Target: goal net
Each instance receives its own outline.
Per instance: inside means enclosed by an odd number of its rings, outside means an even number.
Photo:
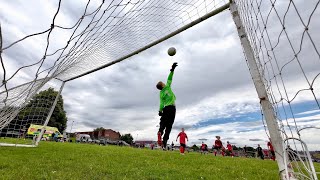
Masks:
[[[10,142],[9,138],[19,138],[28,139],[32,137],[25,135],[32,125],[44,125],[51,108],[55,108],[53,102],[55,97],[47,96],[42,97],[43,92],[51,87],[58,92],[62,82],[66,82],[119,62],[152,46],[161,42],[195,24],[227,8],[225,0],[196,1],[192,0],[184,1],[176,0],[172,1],[142,0],[127,0],[103,1],[99,0],[89,1],[80,1],[75,4],[61,0],[55,2],[54,6],[48,10],[50,15],[40,18],[31,11],[24,11],[23,16],[35,20],[41,20],[41,24],[33,24],[32,28],[21,29],[21,27],[30,27],[30,23],[21,22],[16,23],[14,16],[10,16],[9,7],[15,5],[10,3],[4,4],[7,8],[2,9],[2,16],[8,18],[1,23],[0,35],[1,69],[0,98],[0,121],[1,141]],[[37,53],[32,52],[26,47],[35,45]],[[38,1],[39,11],[47,5],[42,2]],[[22,2],[21,7],[30,7],[27,2]],[[24,142],[19,140],[12,143],[15,144]],[[34,137],[30,144],[36,144]],[[13,32],[8,29],[15,29],[19,32]],[[18,63],[8,63],[9,61]],[[49,119],[49,124],[53,118]]]
[[[305,1],[294,0],[292,1],[283,1],[239,0],[234,2],[236,2],[241,19],[251,45],[258,69],[266,88],[267,93],[273,109],[278,126],[277,131],[281,132],[284,154],[276,154],[276,157],[283,156],[285,167],[292,167],[295,172],[296,177],[300,179],[318,179],[312,163],[313,158],[308,149],[319,150],[319,140],[320,130],[319,125],[320,121],[319,117],[320,107],[320,68],[320,37],[317,33],[320,27],[320,23],[317,20],[320,16],[319,0]],[[263,117],[263,126],[267,125],[266,121]],[[270,131],[266,131],[268,137],[270,137]],[[265,117],[263,111],[261,116]]]
[[[312,156],[308,149],[315,149],[319,143],[319,138],[308,139],[310,133],[316,137],[320,135],[319,131],[320,61],[320,37],[318,33],[320,26],[318,20],[320,16],[319,0],[304,1],[300,0],[281,1],[255,0],[237,0],[233,1],[225,0],[124,0],[105,1],[97,0],[72,2],[59,0],[55,2],[54,7],[49,7],[48,16],[43,17],[41,24],[34,23],[32,28],[21,29],[21,27],[31,27],[29,22],[17,22],[10,18],[10,12],[5,8],[0,12],[2,17],[7,17],[6,21],[1,22],[0,37],[1,82],[0,87],[0,128],[2,144],[25,144],[36,147],[38,141],[43,138],[43,134],[57,130],[50,130],[43,128],[52,122],[51,113],[56,107],[64,83],[117,63],[143,51],[197,24],[204,20],[233,6],[231,13],[234,18],[251,75],[255,83],[258,78],[260,85],[266,93],[266,97],[261,97],[257,87],[257,91],[262,105],[262,123],[266,130],[266,137],[271,137],[276,149],[279,168],[281,172],[285,171],[288,177],[288,166],[295,171],[295,175],[315,180],[316,176],[312,161]],[[34,14],[27,10],[25,16],[29,19],[40,19]],[[270,128],[270,116],[276,123],[275,127]],[[30,52],[29,46],[36,46],[37,53]],[[21,7],[28,6],[28,2],[22,2]],[[43,1],[39,1],[39,6],[46,6]],[[66,127],[57,127],[60,132]],[[247,39],[248,43],[244,44],[242,39]],[[258,69],[252,69],[252,63]],[[6,6],[13,6],[11,1]],[[16,29],[16,33],[8,29]],[[37,133],[27,132],[32,130]]]

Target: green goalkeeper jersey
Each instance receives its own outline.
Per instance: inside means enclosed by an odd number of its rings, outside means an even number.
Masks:
[[[160,107],[159,111],[162,111],[164,107],[171,105],[175,105],[175,102],[176,98],[174,93],[172,92],[171,87],[172,80],[173,76],[173,71],[171,71],[168,77],[166,85],[160,92]]]

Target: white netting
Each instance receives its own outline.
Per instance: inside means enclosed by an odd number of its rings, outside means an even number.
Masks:
[[[290,146],[290,149],[295,152],[303,158],[289,158],[292,160],[300,160],[300,163],[295,163],[295,169],[300,176],[308,177],[310,179],[314,178],[310,164],[307,160],[306,155],[308,153],[302,141],[309,140],[310,136],[305,138],[299,130],[309,127],[318,126],[320,122],[319,115],[320,103],[320,68],[320,37],[318,34],[320,27],[318,20],[320,16],[319,0],[304,1],[300,0],[283,1],[275,0],[271,1],[253,0],[240,0],[235,1],[239,8],[239,13],[254,52],[255,59],[267,89],[268,95],[276,114],[281,132],[285,141],[286,146]],[[320,134],[319,130],[315,128],[311,131],[315,134],[313,140],[308,145],[314,148],[319,147],[319,143],[317,138]],[[309,114],[313,116],[306,116]]]
[[[225,0],[198,1],[194,0],[182,1],[177,0],[163,1],[152,0],[146,1],[141,0],[113,1],[95,1],[77,2],[78,10],[67,23],[61,19],[61,12],[67,11],[69,7],[60,0],[50,26],[45,31],[39,32],[35,32],[13,42],[6,41],[5,34],[3,36],[2,55],[4,60],[6,55],[16,51],[21,50],[23,45],[28,45],[29,41],[36,40],[43,40],[47,41],[39,52],[38,59],[26,59],[31,63],[26,64],[10,74],[5,72],[5,63],[3,68],[5,77],[0,87],[10,85],[10,81],[18,75],[20,71],[30,69],[34,70],[34,77],[40,78],[47,77],[54,77],[64,80],[76,77],[127,55],[163,37],[215,9],[227,3]]]
[[[7,27],[19,29],[30,24],[17,23],[14,16],[6,16],[4,8],[0,17],[6,17],[0,39],[1,76],[0,91],[0,106],[1,110],[0,129],[17,124],[17,115],[39,91],[45,84],[53,79],[64,81],[76,78],[93,71],[102,66],[111,65],[121,58],[125,57],[146,46],[162,38],[195,20],[226,4],[227,0],[207,0],[199,1],[193,0],[183,1],[177,0],[163,1],[151,0],[147,1],[141,0],[124,0],[103,1],[99,0],[79,1],[73,4],[68,1],[57,1],[50,17],[38,17],[33,14],[34,6],[31,11],[26,10],[23,16],[33,19],[34,27],[30,33],[25,28],[19,33],[13,34]],[[42,4],[41,0],[31,2],[22,2],[22,6],[30,7],[28,3]],[[44,4],[37,9],[46,8]],[[17,64],[6,63],[10,60]],[[37,24],[37,19],[43,20]],[[41,29],[41,31],[35,31],[34,29]],[[35,48],[37,53],[32,52]],[[32,119],[31,115],[27,117]]]
[[[169,0],[163,1],[153,0],[145,1],[141,0],[87,1],[79,1],[72,10],[72,4],[59,0],[56,5],[56,9],[43,31],[23,33],[13,41],[6,40],[6,33],[11,34],[3,27],[0,47],[1,51],[0,57],[2,69],[1,74],[3,76],[1,84],[0,105],[1,110],[0,129],[8,126],[6,134],[11,133],[14,137],[16,132],[11,132],[11,125],[23,127],[18,120],[10,120],[19,118],[18,114],[39,91],[48,82],[54,78],[64,81],[71,80],[91,72],[102,66],[111,65],[120,59],[129,55],[177,30],[187,24],[226,4],[228,0]],[[295,151],[307,152],[302,143],[303,137],[301,129],[319,124],[319,119],[306,119],[299,116],[303,112],[299,112],[297,106],[306,106],[303,102],[308,102],[308,107],[303,108],[304,112],[311,112],[320,109],[319,103],[320,87],[319,78],[320,56],[319,52],[320,38],[317,33],[320,28],[320,23],[316,22],[320,15],[319,0],[312,0],[308,1],[298,0],[283,1],[277,0],[236,0],[240,16],[248,35],[258,65],[279,122],[279,126],[284,138],[297,137],[299,141],[291,139],[284,141]],[[14,53],[19,65],[12,71],[5,62],[10,58]],[[36,57],[30,55],[28,46],[35,45],[35,42],[40,42],[38,52]],[[34,114],[27,117],[38,122],[38,117]],[[72,18],[67,18],[62,12],[71,12]],[[44,115],[40,120],[43,124]],[[301,167],[299,173],[304,173]],[[43,104],[49,104],[48,100]],[[315,127],[314,133],[318,132]]]
[[[0,94],[1,97],[7,96],[6,106],[2,106],[0,109],[0,145],[14,144],[35,145],[36,138],[40,133],[41,129],[45,122],[56,98],[59,90],[62,83],[52,79],[49,83],[44,80],[40,80],[35,83],[28,83],[15,88],[11,89],[6,92]],[[42,140],[46,140],[50,138],[53,132],[49,127],[43,137],[47,139]],[[60,107],[55,105],[56,111],[63,105],[62,98],[58,102],[60,105]],[[57,117],[51,116],[51,124],[56,121]],[[54,126],[60,129],[63,129],[63,127]],[[43,83],[47,83],[44,86]],[[63,116],[58,118],[64,118]]]

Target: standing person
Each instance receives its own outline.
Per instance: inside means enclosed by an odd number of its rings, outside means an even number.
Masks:
[[[26,133],[27,129],[26,126],[22,126],[24,127],[21,129],[21,134],[20,138],[23,138],[25,140]]]
[[[57,130],[54,135],[54,141],[58,142],[58,138],[59,134]]]
[[[51,135],[51,140],[54,141],[55,141],[54,135],[55,137],[55,133],[54,131]]]
[[[274,162],[275,160],[275,154],[273,146],[271,140],[271,138],[269,138],[269,142],[267,144],[268,148],[271,153],[272,157],[271,158]]]
[[[245,157],[247,157],[247,148],[245,144],[244,149],[243,147]]]
[[[202,142],[200,150],[201,154],[204,154],[205,150],[205,146],[204,142]]]
[[[218,152],[224,156],[224,153],[220,153],[222,152],[222,146],[223,148],[222,143],[221,139],[220,141],[220,136],[216,136],[216,139],[214,145],[214,153],[216,157],[217,153]]]
[[[257,149],[258,157],[260,157],[263,161],[264,159],[264,157],[262,148],[261,148],[259,143]]]
[[[183,156],[184,154],[184,153],[186,146],[186,140],[185,142],[186,138],[188,142],[188,137],[186,133],[184,132],[184,128],[182,128],[180,133],[178,135],[176,139],[176,142],[179,136],[180,138],[180,152]]]
[[[160,121],[160,127],[158,133],[158,144],[163,146],[164,149],[166,149],[167,141],[169,138],[170,133],[174,122],[176,111],[175,102],[176,98],[174,93],[172,92],[171,87],[172,80],[175,68],[178,66],[177,63],[173,63],[170,73],[167,80],[167,84],[165,84],[161,81],[157,83],[156,87],[160,90],[160,101],[159,116],[161,116]],[[163,133],[165,129],[165,133],[163,137],[163,141],[161,141]]]
[[[228,142],[230,141],[227,141],[227,149],[230,155],[230,156],[234,157],[232,145]]]

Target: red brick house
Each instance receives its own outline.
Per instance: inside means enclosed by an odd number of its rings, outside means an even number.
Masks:
[[[120,133],[115,131],[111,129],[105,129],[103,130],[96,131],[80,132],[77,133],[81,134],[88,134],[94,139],[108,139],[114,141],[120,140],[120,135],[121,137]]]

